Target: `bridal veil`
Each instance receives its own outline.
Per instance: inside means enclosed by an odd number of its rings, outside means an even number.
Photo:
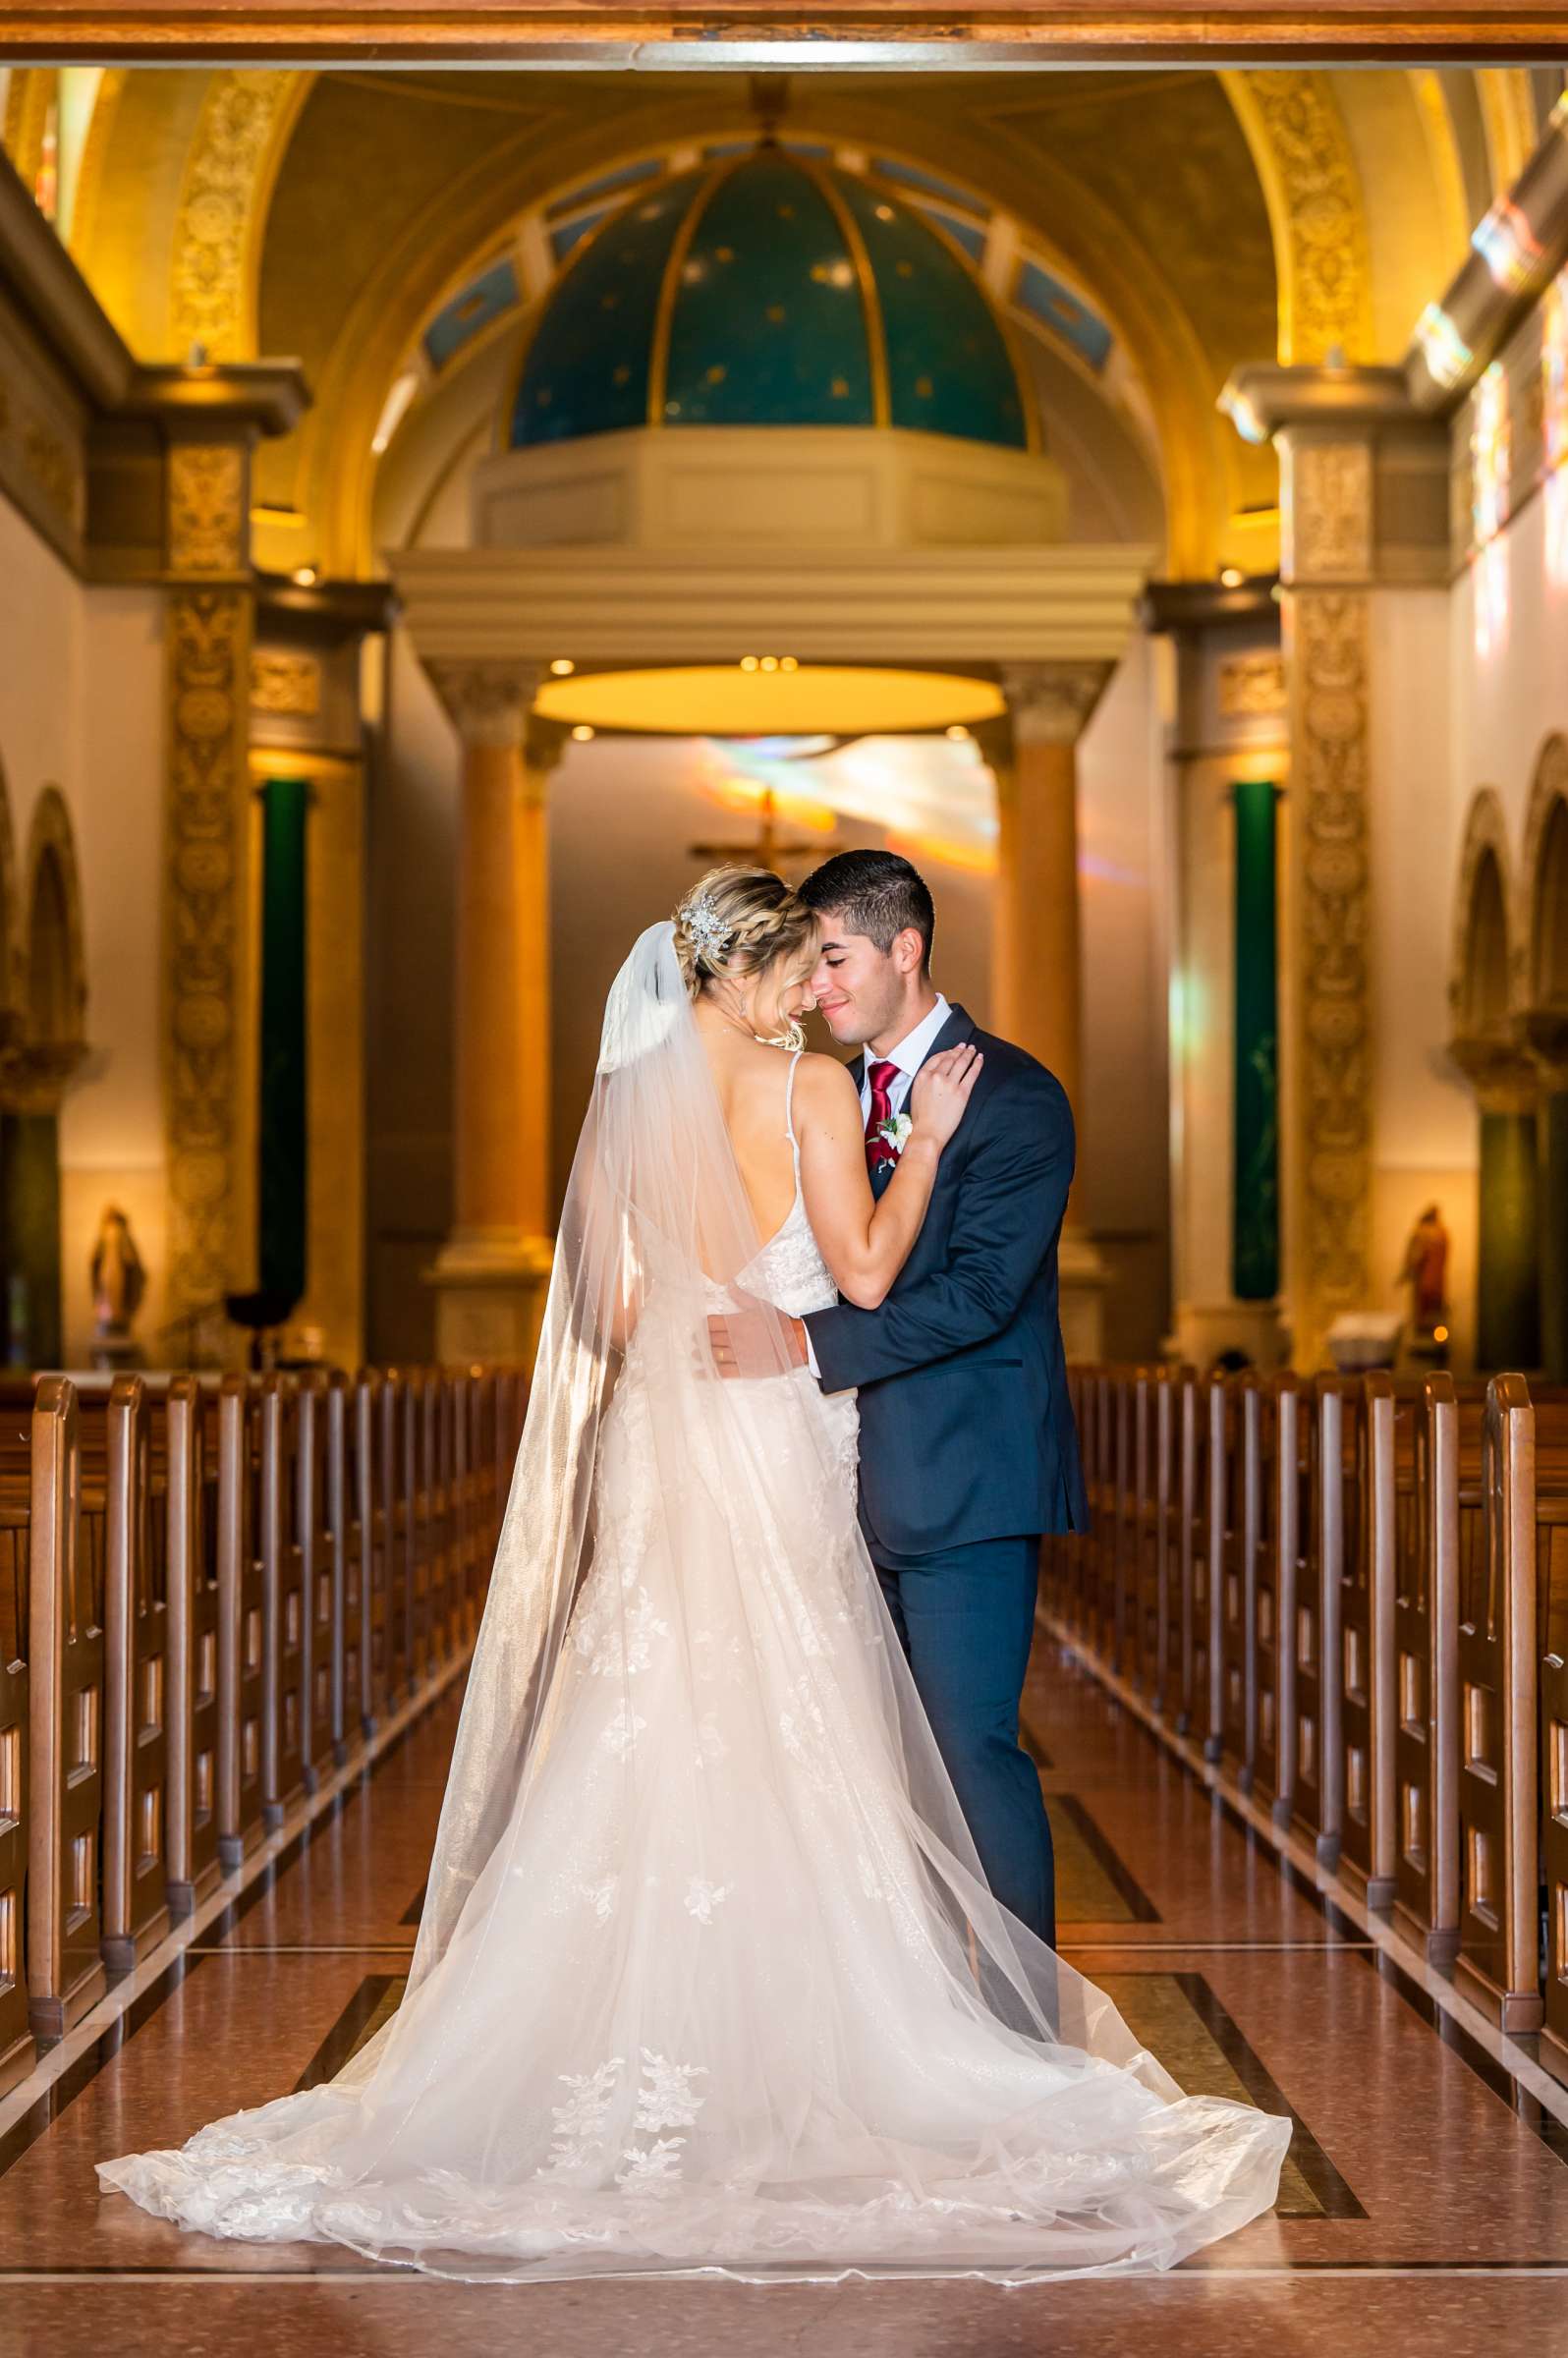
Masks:
[[[760,1310],[744,1378],[720,1381],[706,1347],[708,1314],[752,1297],[759,1240],[665,924],[641,936],[609,994],[596,1078],[563,1210],[531,1402],[468,1687],[407,1992],[395,2016],[333,2082],[211,2124],[181,2150],[99,2164],[102,2181],[189,2227],[263,2239],[318,2238],[453,2276],[521,2278],[643,2270],[818,2276],[880,2269],[980,2274],[1005,2281],[1170,2265],[1272,2203],[1290,2123],[1215,2098],[1185,2097],[1099,1993],[990,1896],[855,1522],[852,1415],[795,1367],[782,1313]]]

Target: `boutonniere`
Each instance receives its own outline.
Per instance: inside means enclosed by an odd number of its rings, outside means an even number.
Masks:
[[[888,1117],[878,1126],[877,1135],[887,1146],[895,1159],[900,1156],[913,1131],[913,1118],[905,1112]]]

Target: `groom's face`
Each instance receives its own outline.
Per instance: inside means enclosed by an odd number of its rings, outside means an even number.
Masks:
[[[841,1045],[861,1045],[885,1034],[890,1025],[896,1025],[905,999],[906,982],[893,951],[881,951],[867,935],[847,930],[833,911],[820,915],[817,959],[811,978],[811,987],[816,1008]]]

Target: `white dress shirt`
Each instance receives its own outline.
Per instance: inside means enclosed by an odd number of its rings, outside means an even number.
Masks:
[[[889,1089],[890,1114],[896,1116],[905,1110],[916,1075],[953,1012],[944,994],[938,993],[934,1004],[924,1019],[883,1057],[877,1057],[868,1048],[863,1051],[865,1059],[861,1089],[862,1118],[868,1120],[871,1106],[870,1064],[876,1061],[889,1061],[898,1068]],[[808,1362],[812,1375],[821,1376],[808,1327],[806,1331]]]
[[[891,1062],[898,1068],[889,1090],[890,1111],[894,1117],[904,1111],[913,1086],[914,1079],[951,1014],[951,1007],[944,994],[938,993],[933,1007],[913,1031],[882,1058],[875,1057],[868,1048],[863,1051],[865,1058],[861,1094],[863,1117],[868,1119],[871,1105],[870,1065],[877,1060]]]

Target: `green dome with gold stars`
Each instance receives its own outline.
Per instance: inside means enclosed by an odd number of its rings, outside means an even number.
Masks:
[[[969,262],[910,206],[829,162],[765,143],[743,155],[711,162],[639,194],[580,245],[538,316],[525,354],[508,430],[510,448],[537,447],[622,429],[694,425],[881,426],[924,430],[1020,450],[1031,446],[1030,412],[1020,373],[1002,326]]]

